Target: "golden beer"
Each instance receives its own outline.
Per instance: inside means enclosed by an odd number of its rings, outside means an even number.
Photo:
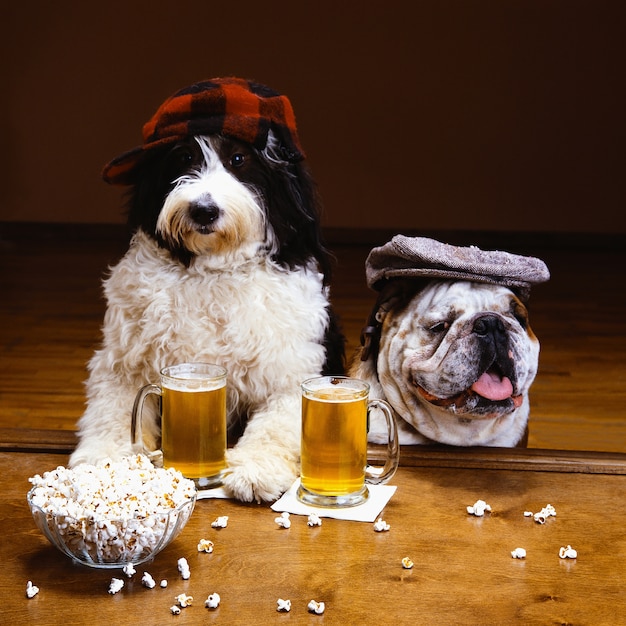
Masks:
[[[194,479],[213,477],[220,474],[226,467],[225,455],[226,445],[226,386],[205,390],[201,385],[196,389],[181,385],[171,388],[164,384],[162,390],[162,442],[163,462],[165,467],[174,467],[186,477]]]
[[[321,496],[339,496],[356,493],[363,489],[367,459],[367,392],[339,386],[335,387],[330,386],[303,393],[302,403],[301,474],[301,486],[308,491]]]
[[[306,380],[301,384],[302,396],[301,463],[300,483],[296,491],[297,500],[309,505],[330,508],[349,507],[364,504],[370,496],[367,484],[383,485],[395,474],[399,459],[399,450],[396,421],[389,403],[382,400],[369,400],[369,386],[365,381],[343,376],[322,376]],[[388,440],[384,467],[369,466],[367,456],[367,438],[369,411],[374,409],[383,413],[387,426]]]

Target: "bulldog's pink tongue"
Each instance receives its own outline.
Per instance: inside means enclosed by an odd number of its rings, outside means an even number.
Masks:
[[[501,378],[496,372],[486,372],[470,387],[474,392],[483,397],[493,401],[500,401],[509,398],[513,392],[513,387],[509,378],[505,377]]]

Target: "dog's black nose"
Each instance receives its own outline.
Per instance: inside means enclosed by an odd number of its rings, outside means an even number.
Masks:
[[[192,220],[198,224],[206,227],[216,221],[220,214],[220,209],[213,201],[211,197],[206,197],[200,198],[191,203],[189,207],[189,214]]]
[[[491,335],[504,334],[505,330],[503,322],[499,317],[492,315],[483,315],[476,319],[473,326],[473,332],[480,337],[484,337],[491,334]]]

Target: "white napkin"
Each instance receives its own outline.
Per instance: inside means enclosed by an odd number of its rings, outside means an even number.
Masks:
[[[230,499],[233,497],[231,493],[225,490],[223,486],[219,486],[214,488],[208,489],[198,489],[196,498],[197,500],[206,499],[216,498],[225,499]]]
[[[296,494],[301,479],[297,479],[285,494],[270,507],[277,512],[286,512],[299,515],[309,515],[314,512],[320,517],[354,521],[374,522],[395,492],[397,486],[383,485],[367,485],[369,496],[365,503],[356,506],[343,508],[336,508],[316,507],[302,503],[298,500]]]

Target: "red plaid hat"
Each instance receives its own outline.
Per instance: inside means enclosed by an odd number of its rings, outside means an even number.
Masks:
[[[103,173],[104,180],[112,184],[129,185],[135,182],[136,168],[150,151],[190,136],[199,135],[219,134],[244,141],[259,149],[265,148],[269,130],[273,131],[281,143],[285,158],[293,163],[305,158],[298,139],[294,112],[288,98],[263,85],[235,77],[213,79],[197,83],[178,91],[162,104],[151,119],[143,127],[143,144],[117,157],[105,166]]]

